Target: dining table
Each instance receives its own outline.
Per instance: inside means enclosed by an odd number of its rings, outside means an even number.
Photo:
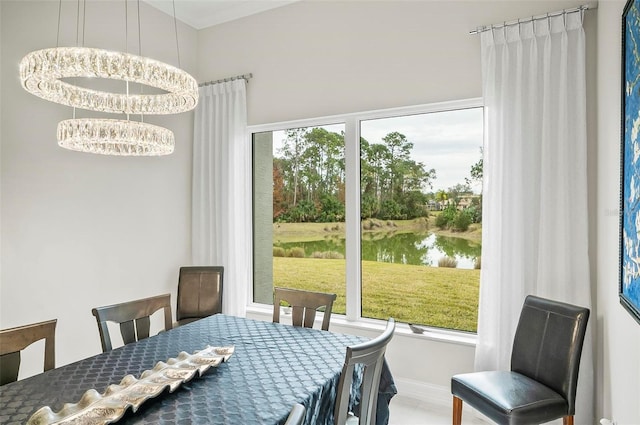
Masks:
[[[234,346],[234,352],[227,361],[184,383],[172,392],[167,390],[143,403],[136,412],[129,408],[117,423],[126,424],[245,424],[283,424],[295,402],[303,404],[306,409],[305,424],[332,425],[338,382],[348,346],[364,342],[368,338],[220,314],[216,314],[139,341],[21,380],[0,387],[0,424],[24,424],[41,407],[48,406],[55,412],[60,411],[65,403],[77,403],[86,391],[93,389],[102,395],[110,384],[117,384],[127,375],[138,377],[161,361],[177,357],[181,352],[192,353],[210,346],[217,347]],[[397,391],[386,361],[379,387],[377,425],[385,425],[388,419],[388,403]],[[359,379],[355,372],[350,408],[357,412]]]

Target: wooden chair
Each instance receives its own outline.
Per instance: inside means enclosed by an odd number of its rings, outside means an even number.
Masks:
[[[533,296],[527,296],[522,309],[512,349],[511,371],[486,371],[454,375],[451,380],[451,390],[453,397],[453,424],[461,425],[463,400],[496,423],[516,425],[545,423],[562,417],[565,425],[573,425],[578,374],[582,348],[590,309]]]
[[[334,412],[335,424],[351,424],[368,425],[376,423],[376,415],[379,383],[384,362],[386,347],[392,338],[395,328],[395,322],[393,318],[389,318],[386,328],[382,334],[372,340],[347,348],[345,360],[338,384],[337,398]],[[352,384],[354,368],[357,363],[364,366],[362,381],[360,388],[361,393],[360,402],[360,417],[355,417],[348,412],[350,392]]]
[[[44,371],[55,368],[55,331],[57,319],[46,321],[32,324],[3,330],[0,330],[0,385],[17,381],[21,360],[21,356],[20,352],[30,345],[45,338]]]
[[[304,406],[299,403],[295,403],[291,410],[289,415],[284,425],[302,425],[304,421],[305,417],[306,410]]]
[[[279,323],[280,319],[280,306],[282,301],[287,302],[292,308],[292,322],[293,326],[312,328],[318,308],[324,307],[324,314],[321,329],[328,331],[333,303],[336,298],[336,294],[324,293],[275,287],[274,292],[273,317],[273,323]]]
[[[155,312],[164,308],[164,330],[168,330],[172,329],[172,315],[170,303],[170,294],[165,294],[148,298],[123,303],[100,307],[92,309],[92,313],[96,318],[100,335],[103,352],[107,352],[113,349],[107,325],[107,322],[114,322],[120,324],[120,330],[125,345],[135,341],[149,337],[150,327],[150,316]]]
[[[183,325],[201,318],[222,312],[223,276],[224,268],[221,266],[201,266],[197,267],[180,267],[177,295],[177,300],[176,319],[179,325]]]

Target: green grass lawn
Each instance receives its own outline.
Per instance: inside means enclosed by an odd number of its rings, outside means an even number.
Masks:
[[[362,265],[363,298],[362,317],[386,319],[393,316],[397,321],[476,332],[480,270],[474,270],[443,268],[364,261]],[[278,286],[325,292],[333,292],[338,295],[333,312],[345,314],[345,260],[305,258],[273,257],[274,286]]]

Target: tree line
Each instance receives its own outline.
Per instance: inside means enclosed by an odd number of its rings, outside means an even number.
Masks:
[[[345,215],[345,192],[344,133],[331,132],[322,128],[299,128],[286,130],[282,147],[273,156],[273,221],[288,222],[343,222]],[[373,218],[387,220],[425,217],[429,215],[429,202],[441,205],[455,205],[461,196],[472,193],[470,186],[472,180],[482,180],[482,159],[471,168],[471,179],[446,191],[432,192],[432,185],[436,178],[436,170],[410,158],[414,144],[399,132],[390,132],[378,143],[372,143],[361,137],[360,141],[361,171],[361,219]]]

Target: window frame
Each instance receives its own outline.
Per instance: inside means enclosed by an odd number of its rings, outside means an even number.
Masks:
[[[345,238],[346,278],[346,315],[333,315],[344,317],[344,325],[351,325],[368,327],[384,322],[381,320],[361,317],[361,239],[360,214],[360,122],[370,120],[473,108],[484,107],[483,98],[465,99],[402,107],[391,108],[352,113],[247,126],[247,142],[252,150],[253,134],[257,133],[295,128],[321,126],[336,124],[344,124],[345,128]],[[435,334],[435,339],[442,339],[459,341],[463,334],[465,341],[475,341],[476,334],[452,329],[426,327]],[[249,311],[262,312],[273,307],[270,305],[253,302],[253,262],[251,262],[250,279],[247,283],[247,307]],[[251,251],[253,256],[253,225],[251,231]],[[254,189],[251,173],[248,177],[251,184],[251,194]],[[254,172],[252,166],[248,173]],[[486,135],[486,124],[484,132]]]

